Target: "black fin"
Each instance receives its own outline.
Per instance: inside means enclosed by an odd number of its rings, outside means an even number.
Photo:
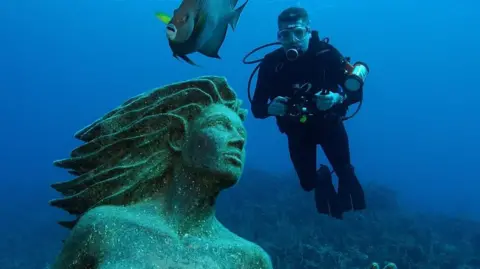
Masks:
[[[338,189],[338,193],[339,203],[342,208],[342,211],[345,212],[352,210],[362,210],[366,209],[366,203],[365,196],[363,188],[355,175],[353,166],[350,165],[335,171],[339,180]]]
[[[179,55],[175,54],[173,55],[176,59],[180,58],[191,65],[195,66],[199,66],[191,60],[188,56],[184,55]]]
[[[335,218],[339,219],[343,219],[343,212],[340,207],[338,203],[338,199],[337,194],[333,185],[331,172],[327,166],[323,165],[317,170],[317,180],[314,194],[317,211],[318,213],[328,215]]]
[[[238,2],[238,0],[230,0],[231,2],[231,8],[234,9]]]
[[[179,57],[191,65],[195,66],[199,66],[191,60],[188,56],[184,55],[179,55]]]
[[[233,31],[234,30],[235,30],[237,24],[243,10],[247,4],[248,2],[248,0],[238,8],[237,9],[233,11],[233,17],[231,19],[229,23]]]

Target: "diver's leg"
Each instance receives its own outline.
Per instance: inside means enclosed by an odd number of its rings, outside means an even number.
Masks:
[[[331,180],[331,175],[329,169],[325,166],[316,171],[316,149],[317,145],[312,136],[312,132],[308,132],[304,135],[294,134],[288,135],[288,141],[290,156],[295,169],[300,181],[302,188],[306,191],[311,191],[315,188],[315,194],[314,194],[317,211],[321,214],[326,214],[337,218],[341,218],[341,210],[337,207],[336,198],[337,195]],[[325,177],[325,172],[328,177]]]
[[[288,144],[290,157],[300,182],[301,187],[306,191],[311,191],[315,188],[316,182],[316,149],[317,145],[310,139],[305,135],[296,134],[288,135]]]
[[[366,208],[366,204],[363,189],[357,178],[352,165],[351,164],[348,135],[342,122],[338,122],[324,129],[325,132],[320,143],[327,158],[331,164],[339,180],[338,193],[338,198],[340,205],[344,212],[351,210],[361,210]]]

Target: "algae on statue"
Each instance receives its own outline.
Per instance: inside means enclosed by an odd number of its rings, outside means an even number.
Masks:
[[[71,151],[71,158],[55,162],[56,166],[68,169],[77,178],[51,186],[65,196],[49,203],[77,216],[76,220],[59,222],[62,226],[72,229],[52,269],[96,268],[100,269],[153,268],[262,269],[272,267],[270,257],[261,247],[234,234],[221,224],[215,216],[215,202],[219,193],[237,183],[243,171],[246,134],[243,123],[246,113],[236,95],[222,77],[201,77],[196,79],[166,86],[132,98],[100,119],[78,132],[75,136],[86,143]]]

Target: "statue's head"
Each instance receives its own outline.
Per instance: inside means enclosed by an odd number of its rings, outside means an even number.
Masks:
[[[176,129],[181,131],[169,138],[170,148],[176,153],[179,163],[183,163],[183,168],[193,171],[197,174],[202,175],[206,173],[211,175],[217,182],[210,182],[222,188],[229,187],[236,183],[242,172],[245,159],[245,148],[246,132],[243,125],[242,117],[234,110],[222,104],[215,104],[207,107],[187,125]]]
[[[70,181],[53,184],[54,188],[66,197],[50,201],[51,205],[59,207],[74,215],[80,216],[92,208],[102,205],[126,205],[134,203],[149,195],[162,194],[174,180],[175,174],[182,172],[193,176],[185,184],[197,184],[206,185],[219,191],[235,184],[242,174],[245,157],[245,144],[246,134],[243,124],[246,114],[234,92],[228,85],[225,79],[218,77],[202,77],[197,79],[166,86],[132,98],[100,119],[78,132],[75,137],[86,143],[73,150],[70,158],[56,161],[55,165],[64,168],[77,177]],[[76,221],[59,222],[67,228],[72,228]],[[209,182],[194,182],[200,180],[208,181]]]

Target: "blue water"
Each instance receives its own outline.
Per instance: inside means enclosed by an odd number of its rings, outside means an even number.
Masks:
[[[222,60],[209,59],[197,54],[191,57],[203,67],[193,67],[174,59],[169,50],[162,23],[153,16],[156,11],[171,12],[180,1],[126,0],[119,1],[107,0],[1,0],[0,5],[0,203],[0,269],[41,268],[53,259],[66,232],[54,223],[63,214],[48,206],[47,201],[58,196],[49,187],[50,183],[70,179],[65,171],[53,167],[52,161],[65,157],[79,142],[73,139],[73,133],[135,95],[165,84],[209,74],[225,76],[249,109],[246,88],[248,78],[253,67],[241,64],[242,57],[255,47],[276,40],[276,17],[282,9],[299,3],[309,11],[315,28],[344,54],[368,63],[371,71],[366,84],[364,105],[359,114],[347,123],[354,165],[362,182],[380,182],[397,191],[404,209],[468,219],[480,219],[480,182],[480,113],[478,107],[480,96],[478,65],[480,58],[480,5],[473,1],[428,1],[398,0],[326,1],[250,0],[234,33],[230,30],[220,53]],[[279,134],[273,119],[257,120],[250,115],[245,123],[249,134],[247,149],[247,169],[260,169],[273,174],[292,174],[285,136]],[[258,188],[266,187],[259,179]]]

